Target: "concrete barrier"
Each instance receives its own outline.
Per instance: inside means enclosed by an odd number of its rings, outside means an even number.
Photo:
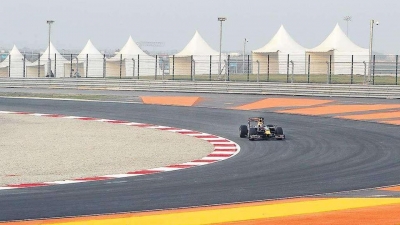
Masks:
[[[75,89],[79,88],[130,91],[184,92],[191,93],[218,93],[222,94],[226,93],[245,94],[270,95],[310,96],[353,97],[387,98],[394,99],[400,99],[400,86],[390,85],[359,85],[325,84],[283,83],[261,82],[254,83],[242,82],[210,81],[211,82],[195,81],[197,82],[189,81],[135,80],[120,79],[97,79],[49,78],[27,78],[23,79],[19,78],[2,78],[0,81],[0,87],[7,88],[46,88]]]

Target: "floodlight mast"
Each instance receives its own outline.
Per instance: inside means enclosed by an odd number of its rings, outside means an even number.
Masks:
[[[344,19],[346,22],[347,27],[346,28],[346,35],[348,36],[349,21],[350,23],[352,21],[352,17],[350,16],[345,16]]]
[[[51,26],[53,22],[54,24],[54,21],[52,20],[47,20],[47,24],[49,25],[48,36],[48,67],[47,76],[50,77],[51,77],[51,47],[50,49],[51,41]]]
[[[248,43],[248,39],[246,38],[244,38],[243,54],[243,57],[242,70],[243,75],[245,72],[245,61],[246,47],[246,43]]]
[[[379,25],[379,22],[373,19],[370,22],[370,38],[369,55],[369,64],[368,75],[368,79],[367,83],[370,84],[372,80],[371,79],[372,70],[373,52],[373,45],[374,29],[374,25]]]
[[[225,17],[218,17],[218,21],[220,21],[220,42],[219,55],[219,59],[218,74],[219,76],[222,72],[221,67],[221,62],[222,46],[222,26],[223,22],[227,20],[227,18]]]

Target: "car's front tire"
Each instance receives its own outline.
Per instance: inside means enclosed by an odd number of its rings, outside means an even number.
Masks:
[[[282,136],[283,138],[284,136],[282,127],[277,127],[275,131],[275,136],[276,136],[280,137],[275,139],[279,140],[283,140]]]
[[[239,134],[240,138],[244,138],[247,137],[248,133],[248,129],[246,125],[241,125],[239,128]]]

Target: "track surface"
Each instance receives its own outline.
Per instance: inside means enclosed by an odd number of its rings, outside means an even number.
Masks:
[[[399,175],[400,171],[400,129],[396,126],[336,119],[267,113],[217,109],[156,106],[136,104],[129,104],[18,99],[0,99],[0,110],[18,111],[86,116],[133,121],[186,128],[219,135],[236,142],[243,148],[237,156],[225,161],[207,166],[174,172],[122,179],[49,187],[2,191],[0,195],[0,221],[23,219],[58,217],[171,208],[281,198],[369,188],[400,183]],[[238,138],[238,126],[246,122],[248,116],[264,116],[268,122],[281,125],[285,129],[287,141],[250,141]]]

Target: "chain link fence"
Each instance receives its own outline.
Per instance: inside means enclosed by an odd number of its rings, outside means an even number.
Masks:
[[[51,54],[50,58],[39,54],[22,54],[17,56],[5,54],[0,54],[0,77],[27,78],[47,77],[64,78],[94,78],[127,79],[166,80],[216,81],[305,83],[353,84],[398,85],[398,63],[399,59],[398,55],[374,55],[370,57],[366,55],[336,55],[331,52],[298,54],[284,54],[278,53],[254,53],[250,55],[218,55],[202,56],[128,55],[119,54],[113,55],[103,55]]]

